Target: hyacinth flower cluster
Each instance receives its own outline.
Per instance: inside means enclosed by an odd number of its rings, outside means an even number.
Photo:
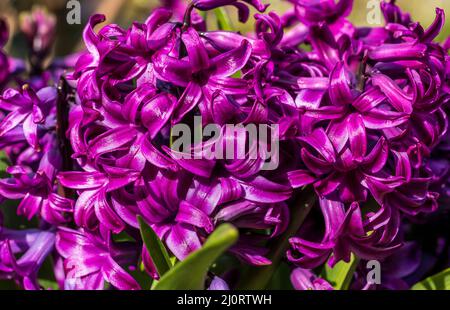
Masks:
[[[449,170],[447,117],[450,94],[449,44],[435,41],[445,22],[444,10],[436,9],[436,19],[426,30],[392,1],[380,2],[385,25],[373,28],[356,27],[347,19],[353,4],[351,0],[323,1],[290,0],[293,8],[280,16],[259,0],[192,0],[188,5],[180,1],[164,1],[165,6],[154,10],[144,22],[134,22],[127,30],[115,24],[104,24],[105,15],[92,15],[82,34],[87,49],[78,56],[56,61],[46,69],[42,65],[50,50],[53,19],[38,11],[23,19],[23,30],[30,43],[29,68],[17,64],[3,73],[6,88],[0,98],[0,142],[11,164],[6,171],[9,176],[0,181],[0,198],[18,201],[17,214],[39,223],[35,229],[10,230],[0,222],[0,279],[11,279],[24,289],[40,289],[39,271],[45,260],[51,260],[57,289],[143,289],[167,282],[154,249],[143,238],[142,222],[154,233],[176,269],[206,247],[216,229],[226,222],[239,230],[239,237],[203,279],[203,286],[210,289],[267,288],[275,275],[266,272],[287,266],[291,274],[285,279],[293,289],[331,290],[337,284],[323,271],[350,265],[351,289],[405,289],[450,265],[448,232]],[[184,157],[172,148],[175,137],[173,128],[179,124],[191,129],[198,117],[202,127],[215,123],[221,134],[211,139],[203,137],[183,151],[201,156]],[[250,8],[256,10],[253,33],[243,34],[227,29],[207,30],[206,15],[223,11],[223,7],[235,7],[242,23],[250,19]],[[270,146],[279,145],[276,168],[264,169],[267,158],[260,152],[253,158],[252,150],[267,147],[263,141],[253,141],[242,128],[253,123],[279,129]],[[205,155],[213,146],[227,148],[242,143],[244,157],[218,158]],[[382,262],[382,284],[367,282],[367,261]],[[6,23],[0,23],[0,47],[7,41]],[[442,228],[418,238],[419,233],[436,224]],[[230,124],[242,129],[234,134],[226,130]],[[13,62],[0,50],[1,61]],[[26,79],[13,70],[28,71]],[[433,243],[432,249],[422,247],[421,242]]]

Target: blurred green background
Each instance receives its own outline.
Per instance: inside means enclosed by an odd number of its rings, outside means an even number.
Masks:
[[[114,22],[124,26],[130,25],[133,20],[144,21],[151,10],[161,3],[157,0],[80,0],[82,12],[82,25],[69,25],[66,21],[67,10],[66,5],[68,0],[0,0],[0,15],[7,18],[12,32],[17,33],[17,26],[19,18],[21,12],[30,10],[33,5],[44,6],[58,17],[57,34],[57,39],[55,51],[55,55],[65,55],[82,48],[81,35],[83,26],[91,14],[98,12],[105,14],[109,22]],[[397,3],[405,10],[411,13],[413,19],[422,23],[424,27],[429,26],[435,18],[435,7],[443,8],[449,15],[450,11],[450,0],[398,0]],[[354,8],[350,18],[357,25],[367,25],[367,15],[369,11],[368,5],[371,0],[354,0]],[[24,39],[19,35],[15,35],[8,45],[7,50],[15,56],[22,56],[26,53]],[[287,1],[279,0],[272,1],[264,0],[262,1],[271,4],[269,9],[282,13],[292,6]],[[243,32],[252,30],[252,19],[246,24],[240,24],[236,19],[236,11],[230,8],[230,14],[235,28]],[[450,33],[450,22],[447,22],[443,32],[439,39],[444,40]]]

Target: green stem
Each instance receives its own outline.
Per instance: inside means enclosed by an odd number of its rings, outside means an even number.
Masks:
[[[238,284],[237,289],[245,289],[258,290],[265,289],[269,283],[274,273],[279,266],[289,246],[289,239],[296,234],[314,205],[316,197],[311,189],[305,189],[299,193],[299,196],[295,204],[291,209],[291,214],[289,226],[282,235],[272,241],[269,245],[270,250],[268,256],[272,263],[271,265],[259,267],[249,267],[242,277],[240,282]]]
[[[217,19],[218,26],[220,30],[229,31],[233,31],[233,27],[231,21],[225,8],[221,7],[216,9],[215,8],[214,12]]]
[[[360,260],[355,254],[352,254],[349,262],[340,261],[335,264],[333,268],[329,267],[328,262],[325,264],[321,273],[321,277],[328,281],[336,290],[348,290],[352,280],[355,272]]]

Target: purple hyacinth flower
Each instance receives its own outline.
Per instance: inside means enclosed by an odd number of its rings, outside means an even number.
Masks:
[[[17,214],[26,216],[29,220],[38,213],[43,219],[52,224],[60,224],[68,221],[67,213],[68,214],[73,212],[73,200],[58,195],[54,192],[55,188],[52,182],[54,176],[48,176],[42,169],[35,173],[24,167],[18,166],[7,167],[7,172],[12,174],[12,178],[0,180],[0,196],[11,199],[21,199],[17,210]]]
[[[40,149],[38,132],[39,126],[45,126],[46,119],[52,117],[50,110],[55,107],[56,93],[56,89],[52,87],[44,88],[36,92],[28,86],[24,86],[21,91],[10,89],[6,90],[0,98],[0,107],[5,110],[11,112],[4,117],[0,123],[0,138],[12,130],[17,126],[22,126],[24,135],[29,144],[38,151]]]
[[[104,27],[96,34],[93,29],[96,25],[105,21],[105,16],[98,14],[91,16],[82,36],[88,50],[78,60],[72,77],[78,80],[78,91],[82,104],[91,100],[100,101],[102,91],[110,89],[117,83],[123,83],[138,78],[138,84],[154,81],[153,65],[149,60],[154,53],[166,49],[166,44],[172,41],[172,34],[176,28],[174,23],[169,23],[171,12],[166,9],[158,9],[151,14],[144,24],[135,23],[128,31],[121,28],[116,25],[108,25]],[[132,49],[135,53],[129,53]]]
[[[318,1],[298,0],[293,0],[296,7],[297,16],[301,21],[309,24],[324,21],[331,23],[342,17],[346,17],[350,14],[353,4],[353,0],[341,0],[337,1],[331,0]]]
[[[320,197],[337,197],[341,201],[349,203],[357,201],[366,201],[368,190],[374,195],[380,195],[395,188],[404,182],[403,177],[387,176],[379,173],[386,163],[388,152],[386,141],[383,137],[377,141],[372,150],[368,153],[364,127],[360,116],[349,117],[348,122],[353,134],[349,136],[349,146],[343,149],[337,158],[337,151],[327,134],[321,129],[315,130],[310,136],[299,139],[309,147],[301,149],[301,158],[310,171],[301,170],[289,172],[288,176],[293,187],[300,187],[315,181],[314,175],[318,176],[319,180],[314,183],[315,188]]]
[[[95,229],[100,224],[117,233],[121,232],[125,227],[125,223],[117,214],[109,199],[109,193],[125,186],[137,179],[139,175],[138,172],[128,169],[113,167],[105,167],[105,173],[95,171],[87,172],[76,171],[72,172],[62,172],[58,175],[58,179],[62,186],[81,191],[74,207],[74,217],[75,223],[81,227],[89,229]]]
[[[128,244],[116,244],[111,241],[109,232],[103,231],[99,233],[91,232],[82,229],[77,231],[66,228],[60,228],[56,237],[56,249],[64,259],[65,283],[65,289],[72,290],[96,290],[103,289],[105,281],[119,289],[126,290],[136,290],[141,288],[133,277],[124,270],[120,264],[132,266],[136,264],[135,258],[137,252],[135,246]]]
[[[250,57],[252,49],[249,41],[243,41],[239,47],[212,58],[209,56],[206,48],[198,33],[192,28],[188,28],[181,36],[182,41],[186,47],[188,56],[180,60],[161,52],[160,54],[154,56],[154,68],[161,79],[186,88],[183,94],[180,98],[172,122],[174,123],[178,122],[191,110],[204,100],[212,97],[212,95],[217,88],[221,88],[225,94],[242,94],[247,91],[247,84],[244,80],[230,77],[243,68],[247,63]]]
[[[56,18],[54,15],[50,14],[44,9],[40,7],[34,7],[30,13],[24,13],[20,15],[20,27],[26,38],[32,55],[38,57],[41,61],[50,51],[53,45],[55,34]]]
[[[49,231],[29,230],[16,231],[3,228],[0,231],[0,278],[7,279],[13,279],[19,283],[24,289],[33,290],[41,289],[37,277],[40,269],[44,261],[54,248],[55,238],[55,233]]]
[[[299,290],[333,290],[331,284],[324,279],[317,277],[312,271],[305,269],[299,268],[295,268],[291,273],[290,279],[294,289]]]
[[[400,247],[400,244],[387,244],[383,245],[378,242],[380,238],[378,232],[374,232],[368,236],[364,226],[362,216],[359,207],[356,203],[352,204],[346,212],[343,203],[321,199],[320,204],[325,223],[325,232],[324,236],[320,242],[311,242],[298,237],[294,237],[289,240],[292,248],[287,254],[289,260],[297,264],[303,268],[314,268],[326,262],[329,258],[331,254],[333,254],[328,262],[331,267],[341,260],[349,262],[351,253],[355,253],[358,257],[370,259],[380,259],[386,257],[391,254]]]
[[[338,39],[343,35],[347,35],[352,37],[355,31],[355,26],[345,18],[351,13],[353,5],[353,0],[340,0],[336,2],[335,0],[312,1],[306,0],[291,0],[295,5],[295,14],[299,21],[304,24],[310,26],[315,25],[320,23],[324,23],[328,25],[335,38]]]
[[[194,205],[182,199],[187,193],[190,182],[189,178],[183,178],[183,175],[168,174],[158,173],[154,181],[150,182],[144,182],[138,185],[139,190],[137,201],[137,205],[143,217],[152,227],[159,236],[166,244],[169,249],[177,258],[182,260],[193,251],[201,247],[201,241],[199,236],[200,230],[210,233],[213,229],[213,222],[209,215],[207,210],[198,204]],[[206,201],[203,205],[208,206]],[[213,195],[212,199],[217,199]]]
[[[207,290],[228,290],[230,289],[228,285],[224,280],[217,276],[214,276]]]
[[[381,9],[385,19],[387,23],[398,23],[404,25],[408,25],[412,22],[411,17],[409,13],[403,13],[399,7],[395,4],[395,1],[391,1],[387,2],[383,1],[382,3],[381,1]]]

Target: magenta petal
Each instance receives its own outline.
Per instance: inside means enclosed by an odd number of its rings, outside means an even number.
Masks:
[[[343,118],[338,120],[332,121],[327,129],[327,134],[333,144],[334,148],[335,148],[336,152],[341,152],[345,145],[346,145],[349,138],[349,134],[351,134],[348,129],[348,121],[346,117]]]
[[[175,24],[171,23],[167,23],[162,25],[159,28],[149,36],[147,38],[147,42],[148,48],[154,51],[156,51],[164,47],[164,46],[170,37],[170,36],[173,32],[176,26]]]
[[[197,159],[191,154],[183,153],[175,151],[171,149],[166,146],[163,146],[163,150],[168,153],[168,155],[184,169],[189,172],[199,176],[209,178],[211,175],[215,165],[216,164],[214,160],[210,160],[202,158]]]
[[[216,91],[220,89],[224,94],[229,95],[244,95],[248,93],[249,86],[249,82],[243,79],[237,78],[228,77],[212,76],[209,80],[207,85],[202,89],[207,89],[212,95]]]
[[[227,283],[222,279],[216,276],[215,275],[210,284],[210,285],[207,290],[228,290],[230,289]]]
[[[132,92],[125,98],[125,102],[122,106],[122,112],[127,120],[132,122],[136,122],[139,111],[143,104],[151,100],[155,95],[157,91],[153,84],[147,83],[142,84]]]
[[[343,62],[336,63],[336,65],[331,74],[329,92],[331,100],[333,104],[339,106],[344,105],[351,104],[353,100],[353,95],[350,88],[350,81],[348,77],[348,73]]]
[[[176,109],[174,113],[172,122],[177,123],[190,111],[196,107],[202,98],[203,94],[202,89],[198,84],[194,82],[190,82],[187,87],[184,91],[177,104]]]
[[[139,290],[141,289],[139,285],[134,278],[115,262],[112,258],[108,256],[104,262],[102,268],[102,272],[105,279],[108,282],[119,289],[124,290]]]
[[[49,195],[48,199],[52,208],[53,209],[60,212],[73,212],[74,204],[72,200],[68,198],[60,196],[60,195],[53,193]]]
[[[346,107],[342,106],[323,106],[325,107],[316,108],[307,108],[304,114],[304,115],[314,119],[331,120],[340,118],[344,115],[346,111]]]
[[[149,102],[145,104],[142,108],[141,115],[142,123],[149,131],[152,139],[158,134],[161,129],[167,122],[171,116],[175,106],[176,102],[176,98],[169,94],[161,94],[156,96]]]
[[[244,193],[244,198],[250,201],[264,203],[270,203],[281,202],[289,199],[291,195],[291,191],[290,187],[273,182],[261,176],[258,176],[251,181],[241,183]]]
[[[22,200],[17,208],[17,212],[19,215],[23,215],[27,217],[30,220],[36,213],[40,211],[40,209],[42,201],[42,197],[33,195],[29,193],[25,195],[25,196]]]
[[[413,42],[406,42],[408,43],[388,44],[384,44],[368,52],[368,56],[372,59],[378,61],[385,61],[383,62],[392,61],[410,59],[420,59],[424,57],[427,49],[427,46],[423,44],[416,44]]]
[[[151,257],[144,243],[142,247],[142,252],[141,256],[142,258],[142,262],[147,273],[154,279],[158,280],[160,277],[158,273]]]
[[[105,16],[100,14],[96,14],[96,15],[91,16],[87,25],[84,30],[83,34],[83,38],[87,48],[91,54],[95,55],[99,58],[99,54],[96,46],[100,43],[98,42],[100,41],[98,37],[95,33],[93,29],[96,25],[105,21],[106,17]]]
[[[161,8],[156,8],[145,21],[145,25],[147,26],[147,30],[151,33],[152,33],[160,26],[165,23],[169,22],[169,21],[172,16],[172,11],[167,8],[163,7]]]
[[[244,40],[247,40],[251,43],[252,47],[253,54],[263,57],[268,57],[269,53],[268,48],[264,41],[248,38],[238,33],[227,31],[209,31],[202,34],[202,37],[206,38],[210,44],[219,50],[225,52],[237,48],[241,45]]]
[[[318,128],[313,132],[309,135],[305,137],[300,137],[299,140],[307,144],[317,151],[318,153],[324,157],[324,159],[331,163],[335,162],[336,158],[335,152],[332,144],[324,130],[322,128]]]
[[[179,86],[186,87],[190,81],[193,71],[191,64],[186,60],[179,60],[165,54],[161,54],[154,57],[154,68],[157,74],[164,80],[175,84]]]
[[[377,144],[373,147],[372,151],[365,157],[363,163],[368,170],[372,173],[376,173],[380,171],[385,165],[387,161],[389,154],[389,150],[388,145],[384,137],[383,137],[378,140]]]
[[[17,182],[10,179],[3,179],[5,180],[0,180],[0,195],[1,195],[10,199],[21,199],[27,194],[23,192],[23,188],[19,186]],[[10,171],[7,172],[10,173]]]
[[[410,119],[410,115],[404,112],[388,111],[381,109],[374,108],[363,115],[364,122],[365,126],[369,129],[386,129],[395,127],[401,125],[405,123]]]
[[[201,180],[197,180],[197,178],[193,180],[193,183],[187,192],[185,200],[191,205],[200,210],[207,215],[211,215],[218,205],[229,199],[233,199],[240,194],[240,189],[239,184],[232,181],[228,183],[220,181],[220,183],[216,182],[212,183],[207,181]]]
[[[210,113],[214,122],[219,125],[225,125],[226,123],[234,118],[238,111],[238,106],[237,108],[236,103],[229,98],[221,91],[218,91],[213,94],[211,101],[211,109]]]
[[[74,209],[74,220],[77,225],[81,227],[86,227],[84,228],[92,229],[96,228],[98,224],[98,220],[95,211],[95,204],[97,203],[97,199],[98,191],[83,191],[79,196],[75,204]]]
[[[383,93],[384,93],[391,103],[395,109],[399,112],[412,113],[412,96],[407,94],[391,79],[387,76],[382,74],[376,74],[372,76],[372,81],[373,85],[378,86]]]
[[[428,43],[433,41],[439,34],[444,26],[445,22],[445,11],[439,8],[436,8],[436,17],[434,21],[426,31],[421,39],[421,42]]]
[[[120,147],[128,143],[132,142],[135,138],[137,134],[132,128],[127,126],[123,126],[112,129],[98,136],[90,141],[89,146],[89,150],[92,157],[93,158],[97,157],[103,154],[116,151]]]
[[[4,134],[13,129],[23,121],[26,117],[32,117],[27,114],[28,113],[23,113],[20,109],[16,109],[18,110],[13,111],[3,118],[0,124],[0,136],[4,135]]]
[[[112,205],[114,210],[117,214],[124,222],[133,227],[138,228],[139,226],[137,221],[136,214],[139,214],[139,209],[136,203],[136,201],[131,199],[131,197],[126,197],[122,191],[112,193],[111,198]]]
[[[298,170],[294,171],[290,171],[287,175],[290,183],[293,188],[298,188],[313,183],[316,179],[315,177],[311,175],[308,171],[304,170]]]
[[[350,142],[350,146],[352,154],[355,160],[360,161],[366,155],[367,149],[367,143],[366,132],[364,124],[363,119],[360,114],[356,113],[352,113],[347,119],[348,123],[348,134]]]
[[[335,191],[343,182],[342,176],[337,173],[333,173],[326,177],[326,178],[316,182],[314,185],[316,192],[319,194],[320,198],[325,197]]]
[[[213,74],[217,76],[224,77],[230,76],[240,70],[245,66],[249,59],[252,52],[252,48],[250,43],[246,40],[243,40],[240,46],[230,51],[224,53],[212,59],[212,64],[214,68]]]
[[[205,47],[199,35],[195,29],[190,27],[185,31],[183,32],[182,37],[183,43],[185,44],[186,48],[189,58],[191,64],[194,72],[200,71],[209,68],[209,58]]]
[[[393,151],[393,153],[395,157],[395,175],[403,177],[409,182],[412,176],[412,167],[410,159],[407,153],[405,152],[401,152]]]
[[[119,233],[125,228],[125,224],[112,208],[106,196],[105,190],[101,189],[97,195],[97,200],[95,204],[95,212],[98,219],[100,223],[115,233]]]
[[[172,228],[168,234],[166,239],[166,243],[168,247],[171,251],[178,259],[182,260],[191,253],[201,247],[201,244],[197,234],[194,229],[188,225],[184,224],[176,224]]]
[[[246,214],[251,213],[251,211],[255,209],[256,205],[256,204],[243,200],[244,201],[239,201],[233,202],[222,208],[220,210],[215,216],[216,221],[223,222],[228,222],[233,221],[242,216]]]
[[[353,101],[352,105],[361,112],[364,112],[369,111],[383,102],[386,98],[376,87],[372,87],[374,88],[371,88],[367,91],[363,93],[357,98]]]
[[[272,264],[271,260],[266,257],[267,253],[267,248],[260,247],[249,240],[241,238],[242,241],[238,241],[237,244],[230,248],[230,252],[231,252],[244,262],[251,265],[258,266],[266,266]]]
[[[335,66],[341,59],[339,55],[338,46],[332,33],[330,29],[326,23],[322,23],[317,25],[312,26],[310,30],[311,43],[314,49],[317,53],[320,58],[324,61],[328,69],[332,70]]]
[[[37,125],[33,120],[33,119],[32,115],[29,115],[25,120],[23,124],[23,129],[24,135],[27,141],[30,145],[33,148],[38,150],[39,148],[39,144],[37,132]]]
[[[196,227],[203,228],[207,233],[211,233],[213,231],[214,227],[212,222],[208,215],[203,212],[203,211],[199,209],[187,202],[183,201],[180,204],[177,216],[176,217],[176,221],[183,223],[192,225]]]
[[[290,278],[293,286],[297,290],[333,290],[333,287],[325,280],[319,278],[315,275],[309,270],[300,268],[297,268],[292,271]]]
[[[62,172],[57,176],[62,185],[69,188],[78,189],[94,189],[102,186],[102,185],[106,184],[107,180],[106,176],[102,173],[96,172],[72,172]]]
[[[304,149],[301,150],[301,157],[305,165],[309,170],[315,174],[319,175],[326,174],[332,171],[333,165],[328,162],[325,160],[314,155],[310,152],[304,148]]]
[[[153,145],[151,141],[150,141],[146,138],[144,138],[141,146],[141,150],[146,160],[157,167],[165,169],[173,169],[176,165],[174,161],[169,157],[164,154],[155,147]]]

